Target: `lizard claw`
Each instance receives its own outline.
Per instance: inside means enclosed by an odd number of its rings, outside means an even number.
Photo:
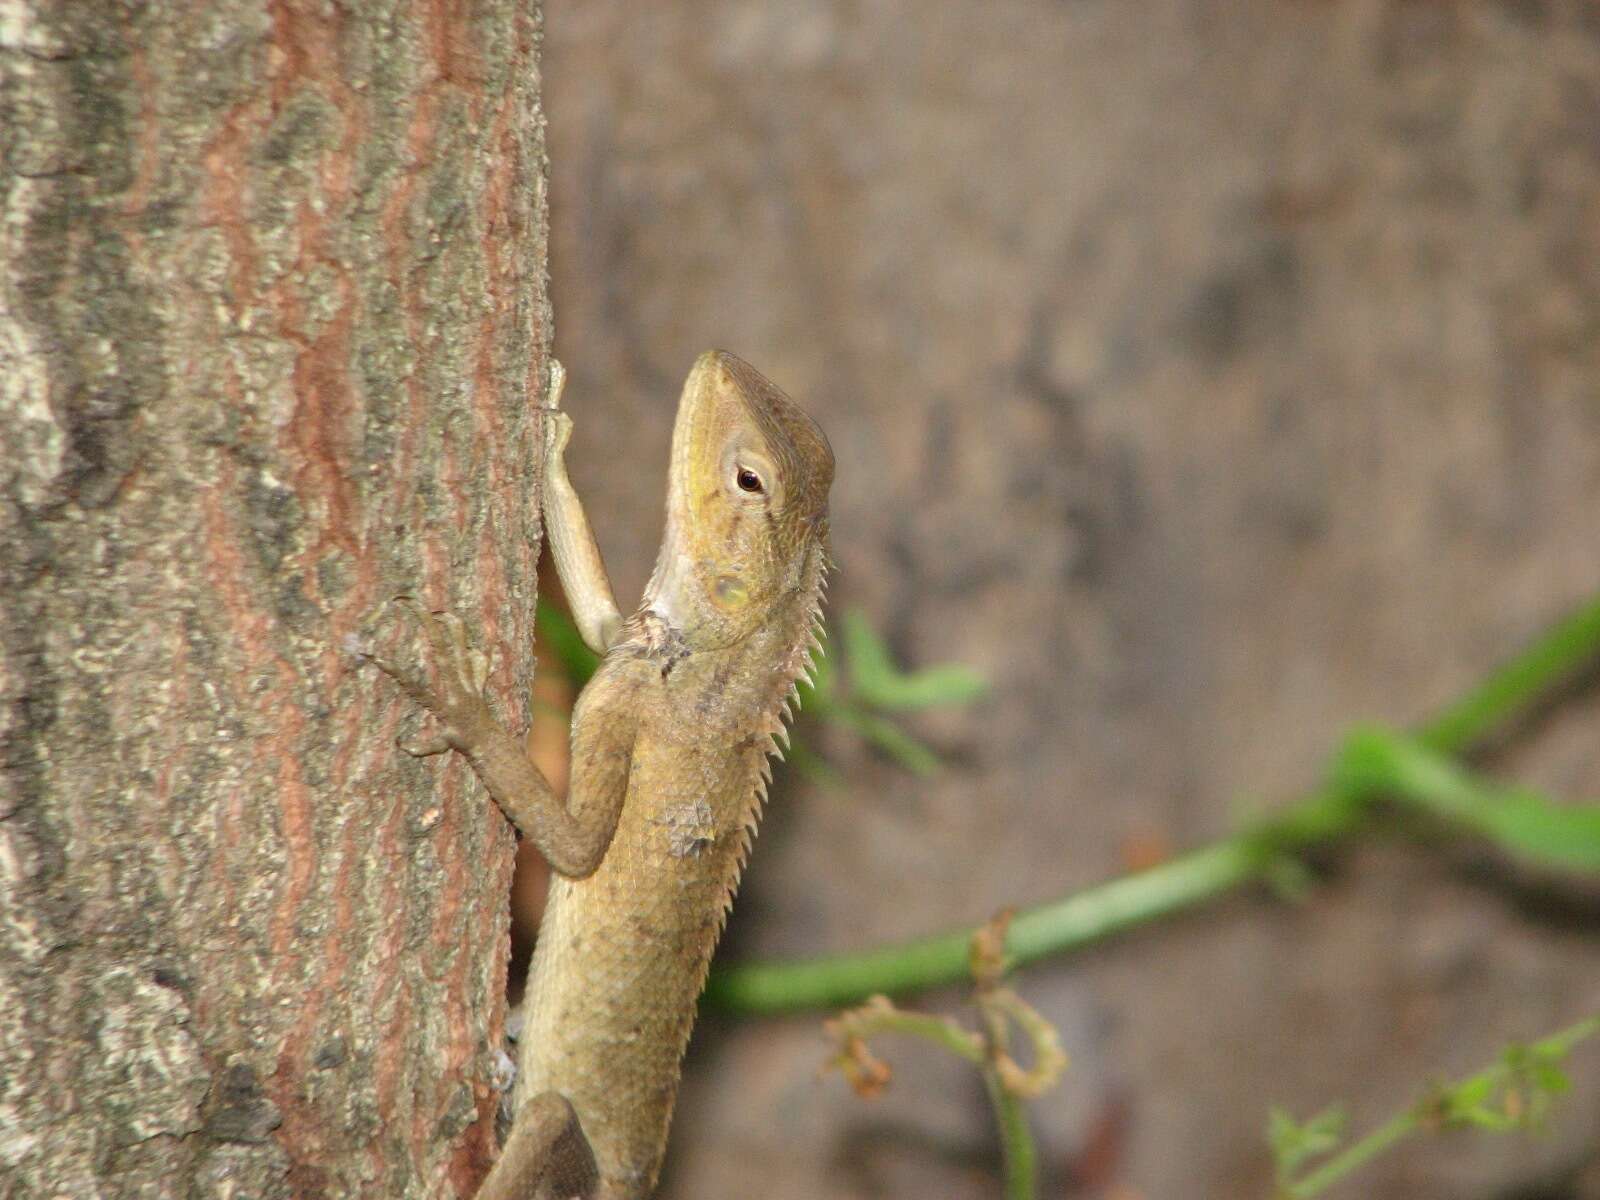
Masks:
[[[430,737],[419,737],[414,739],[396,738],[396,745],[408,755],[419,758],[432,756],[448,752],[453,746],[449,739],[442,735],[434,735]]]
[[[460,673],[460,681],[466,690],[473,693],[481,693],[487,682],[489,667],[489,658],[484,653],[471,645],[464,622],[455,614],[447,611],[433,615],[448,636],[448,654]]]
[[[564,367],[558,360],[551,358],[549,365],[549,386],[547,396],[547,407],[551,409],[559,409],[562,401],[567,375]]]
[[[487,684],[490,665],[490,660],[486,654],[475,648],[469,648],[467,659],[473,692],[481,695]]]
[[[390,603],[422,634],[426,648],[424,668],[419,671],[373,654],[366,657],[391,678],[419,705],[432,713],[443,726],[438,734],[399,743],[402,750],[418,758],[438,754],[453,748],[467,752],[477,744],[484,729],[494,723],[483,695],[489,668],[489,658],[471,645],[464,622],[453,613],[431,613],[412,596],[396,596]],[[429,685],[425,672],[429,666],[438,680],[436,688]]]

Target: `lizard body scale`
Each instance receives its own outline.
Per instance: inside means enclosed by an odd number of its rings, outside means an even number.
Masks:
[[[440,720],[440,735],[405,748],[416,755],[460,750],[506,814],[549,857],[554,871],[525,996],[515,1123],[500,1158],[478,1193],[480,1200],[644,1200],[656,1184],[695,1006],[752,840],[795,681],[808,670],[818,628],[827,556],[827,497],[834,469],[831,448],[815,423],[753,368],[728,353],[702,354],[685,382],[674,427],[665,532],[654,572],[636,614],[621,621],[587,521],[563,467],[570,420],[552,408],[545,454],[544,513],[553,555],[584,639],[605,657],[573,710],[571,786],[565,803],[557,799],[514,737],[493,720],[481,696],[487,659],[469,646],[461,621],[402,603],[421,628],[439,683],[382,658],[373,660]],[[563,375],[552,369],[552,406],[559,400]]]

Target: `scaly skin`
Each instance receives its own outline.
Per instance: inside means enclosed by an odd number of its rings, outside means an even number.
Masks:
[[[411,749],[413,753],[463,752],[507,815],[546,852],[555,870],[526,994],[516,1124],[499,1161],[478,1195],[489,1200],[567,1196],[643,1200],[655,1185],[697,1000],[753,837],[789,698],[814,645],[827,556],[827,502],[834,457],[816,424],[752,368],[725,352],[700,357],[683,389],[674,433],[665,536],[652,578],[636,615],[619,624],[589,530],[561,464],[569,423],[557,414],[546,456],[546,519],[559,568],[587,639],[607,654],[574,711],[572,785],[563,805],[512,737],[493,720],[480,694],[486,667],[456,620],[405,607],[421,623],[440,684],[432,690],[420,672],[377,661],[442,722],[440,736]]]

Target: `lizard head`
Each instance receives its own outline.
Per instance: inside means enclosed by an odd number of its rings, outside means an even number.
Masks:
[[[808,621],[818,602],[827,549],[828,495],[834,472],[833,453],[817,423],[750,365],[725,351],[709,351],[699,357],[685,382],[674,429],[668,491],[666,532],[645,602],[701,649],[732,644],[774,618],[780,608],[791,606]]]

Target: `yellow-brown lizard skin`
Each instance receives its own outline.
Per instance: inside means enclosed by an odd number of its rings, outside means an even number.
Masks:
[[[606,656],[575,707],[572,731],[572,785],[563,804],[481,699],[486,661],[470,648],[459,620],[404,605],[423,628],[438,684],[391,662],[377,663],[440,719],[440,735],[408,749],[415,753],[463,752],[509,818],[548,855],[555,871],[526,991],[516,1121],[501,1158],[479,1192],[481,1200],[580,1196],[600,1200],[643,1200],[656,1182],[695,1006],[751,843],[795,681],[809,668],[824,582],[833,455],[816,423],[755,370],[729,353],[708,352],[697,361],[684,386],[673,435],[665,534],[656,567],[637,613],[620,623],[586,520],[566,478],[562,457],[571,422],[555,412],[546,453],[545,523],[581,632]]]

